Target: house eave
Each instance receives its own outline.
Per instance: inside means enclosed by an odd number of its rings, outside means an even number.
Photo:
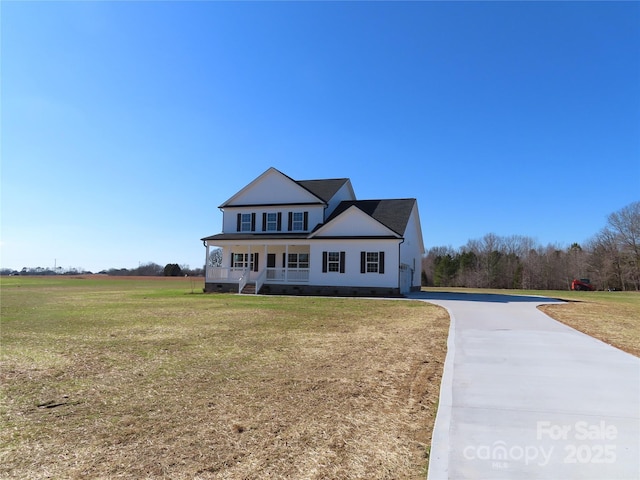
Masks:
[[[261,204],[224,204],[219,206],[218,209],[245,208],[266,208],[273,207],[271,208],[281,207],[304,206],[323,206],[327,205],[326,202],[309,202],[303,203],[298,202],[294,203]]]
[[[310,240],[319,240],[317,241],[326,240],[402,240],[402,237],[398,236],[381,235],[375,236],[372,235],[368,236],[317,236],[309,237]]]
[[[370,236],[355,235],[351,236],[311,236],[305,233],[285,233],[271,234],[265,233],[261,234],[259,233],[251,234],[232,233],[228,234],[218,234],[202,238],[201,241],[219,241],[223,242],[234,241],[259,242],[270,240],[305,240],[319,242],[326,240],[394,240],[401,241],[404,239],[399,236],[384,235]]]
[[[249,234],[237,233],[230,233],[226,234],[222,233],[202,238],[201,241],[253,241],[276,240],[287,240],[292,239],[297,240],[308,239],[308,233],[279,233],[275,234],[265,233],[253,233]]]

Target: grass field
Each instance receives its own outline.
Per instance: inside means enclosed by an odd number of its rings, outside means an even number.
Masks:
[[[14,277],[1,279],[1,319],[0,478],[219,478],[223,479],[268,478],[324,479],[329,478],[424,478],[448,331],[448,319],[444,310],[424,303],[380,300],[216,295],[201,294],[201,279],[142,279],[99,277]]]
[[[0,434],[0,478],[227,478],[342,478],[424,478],[448,332],[448,319],[444,310],[419,302],[299,297],[274,297],[201,294],[202,279],[94,277],[79,278],[63,277],[14,277],[1,279]],[[540,307],[553,317],[635,355],[640,355],[640,294],[620,292],[495,292],[537,294],[570,300],[565,304]]]

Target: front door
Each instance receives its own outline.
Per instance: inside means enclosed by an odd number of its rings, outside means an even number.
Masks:
[[[267,268],[275,268],[276,260],[276,255],[273,253],[268,253],[267,256]]]

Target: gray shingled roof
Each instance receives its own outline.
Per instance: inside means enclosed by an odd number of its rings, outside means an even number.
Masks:
[[[327,219],[325,223],[326,224],[352,206],[355,206],[399,235],[404,235],[405,230],[410,217],[411,212],[416,202],[415,198],[408,198],[404,199],[361,200],[347,201],[342,201]]]
[[[295,182],[316,196],[326,202],[328,202],[335,194],[349,179],[347,178],[338,178],[334,179],[306,180]]]

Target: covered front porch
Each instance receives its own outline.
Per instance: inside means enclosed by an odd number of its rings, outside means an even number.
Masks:
[[[263,286],[271,284],[304,285],[309,283],[309,245],[287,244],[244,244],[224,245],[217,247],[222,249],[222,256],[221,261],[213,262],[211,256],[211,247],[207,242],[205,291],[234,291],[240,293],[259,293]]]

